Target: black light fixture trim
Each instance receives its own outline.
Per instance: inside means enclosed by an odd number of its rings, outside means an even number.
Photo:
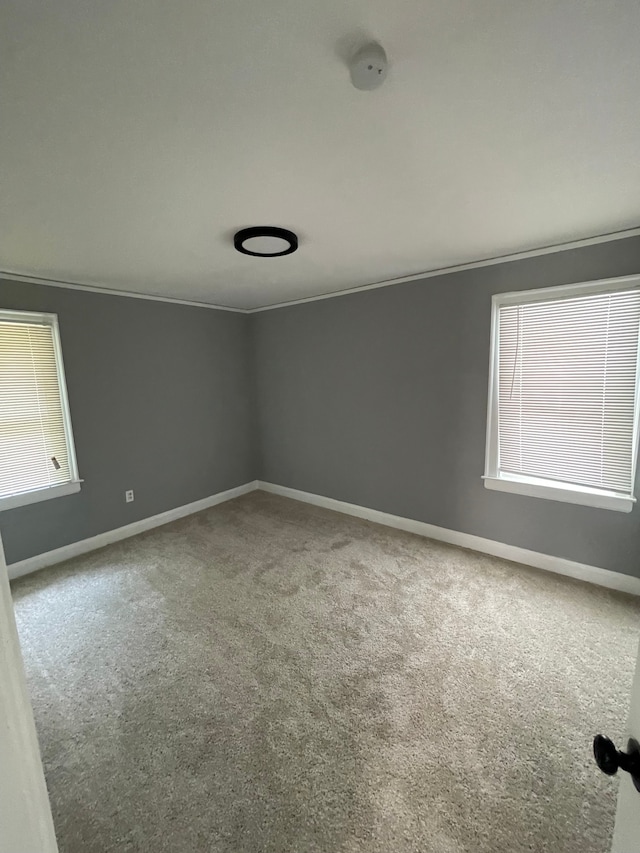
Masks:
[[[244,254],[257,257],[277,257],[287,255],[296,251],[298,247],[298,239],[296,234],[289,230],[283,228],[268,226],[259,226],[241,229],[234,236],[234,246],[236,250]],[[285,241],[289,243],[288,247],[282,251],[271,253],[254,252],[244,247],[244,244],[248,239],[257,237],[274,237]]]

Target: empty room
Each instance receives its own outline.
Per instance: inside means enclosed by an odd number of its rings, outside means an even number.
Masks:
[[[637,463],[640,425],[640,5],[634,0],[565,0],[457,2],[153,0],[2,0],[0,18],[0,853],[640,853],[640,480]]]

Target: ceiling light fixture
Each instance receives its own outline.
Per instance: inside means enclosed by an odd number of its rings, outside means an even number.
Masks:
[[[298,238],[293,232],[283,228],[268,226],[261,226],[242,229],[234,235],[234,246],[237,251],[249,255],[259,257],[280,257],[295,252],[298,247]]]

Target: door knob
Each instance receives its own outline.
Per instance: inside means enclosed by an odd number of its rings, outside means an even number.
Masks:
[[[613,742],[608,738],[600,734],[595,736],[593,746],[595,761],[602,772],[608,775],[615,775],[619,769],[629,772],[636,789],[640,792],[640,747],[637,741],[630,739],[627,746],[627,753],[617,750]]]

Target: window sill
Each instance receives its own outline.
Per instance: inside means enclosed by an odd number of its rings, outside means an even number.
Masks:
[[[634,506],[635,498],[608,491],[557,483],[550,481],[530,479],[521,479],[486,476],[483,478],[485,487],[494,490],[534,497],[624,512],[630,512]]]
[[[0,512],[6,510],[76,493],[80,491],[82,481],[78,480],[56,486],[44,488],[5,497],[0,499]]]

